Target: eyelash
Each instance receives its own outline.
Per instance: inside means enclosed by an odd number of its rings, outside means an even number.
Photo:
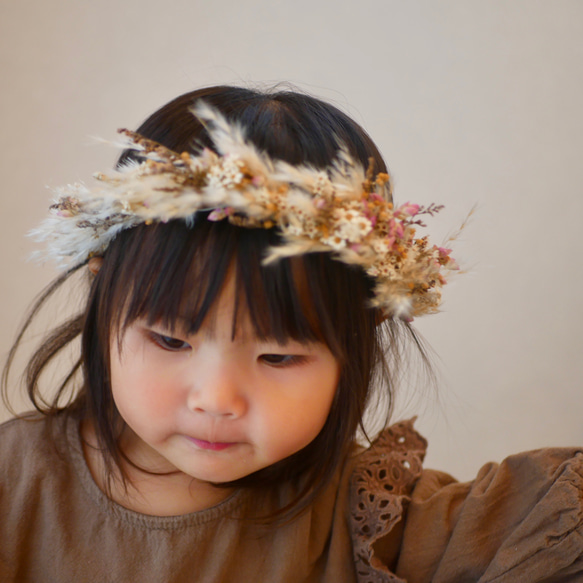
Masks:
[[[189,344],[179,339],[164,335],[151,331],[149,331],[148,334],[150,340],[164,350],[172,352],[178,352],[187,350],[191,348]],[[180,343],[180,346],[175,345]]]
[[[296,366],[307,362],[308,358],[306,355],[270,354],[263,354],[258,358],[269,366],[276,368],[284,368]],[[179,339],[161,334],[152,331],[148,331],[148,336],[152,342],[164,350],[171,352],[179,352],[191,349],[189,344]]]
[[[270,354],[264,354],[260,356],[261,360],[270,366],[277,368],[285,368],[294,366],[302,364],[307,361],[308,357],[303,355]],[[275,362],[269,360],[274,358],[277,359],[282,359]]]

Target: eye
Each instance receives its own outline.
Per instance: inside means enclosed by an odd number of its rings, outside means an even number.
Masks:
[[[285,367],[300,364],[306,361],[308,357],[301,355],[271,354],[264,354],[259,357],[264,363],[274,367]]]
[[[160,334],[149,330],[148,334],[151,340],[160,347],[165,350],[170,351],[176,352],[188,350],[192,347],[187,343],[177,338]]]

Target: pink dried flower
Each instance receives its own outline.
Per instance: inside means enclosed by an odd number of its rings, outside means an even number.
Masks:
[[[389,222],[389,232],[391,237],[399,238],[403,238],[404,232],[403,225],[395,219],[391,219]]]
[[[222,220],[228,216],[232,215],[234,211],[232,207],[224,207],[226,208],[221,208],[213,210],[208,216],[208,220],[215,222]]]
[[[399,207],[396,211],[396,214],[412,217],[418,214],[420,209],[420,205],[407,202]]]

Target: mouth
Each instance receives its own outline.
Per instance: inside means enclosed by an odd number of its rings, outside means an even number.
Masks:
[[[202,440],[187,436],[188,440],[199,448],[204,450],[215,451],[221,451],[234,446],[238,444],[232,442],[213,442]]]

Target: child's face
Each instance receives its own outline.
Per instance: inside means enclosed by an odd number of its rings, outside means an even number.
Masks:
[[[232,340],[233,303],[234,285],[230,280],[218,301],[212,325],[207,321],[198,333],[189,336],[178,329],[172,333],[158,325],[148,326],[145,321],[137,320],[129,326],[119,348],[116,338],[111,342],[111,376],[113,396],[118,410],[131,431],[125,452],[133,461],[154,471],[179,471],[198,480],[212,482],[233,481],[280,461],[305,447],[318,435],[326,420],[335,394],[339,376],[339,364],[326,346],[319,343],[307,344],[291,341],[282,346],[273,341],[261,341],[255,337],[250,322],[242,314],[236,336]]]

